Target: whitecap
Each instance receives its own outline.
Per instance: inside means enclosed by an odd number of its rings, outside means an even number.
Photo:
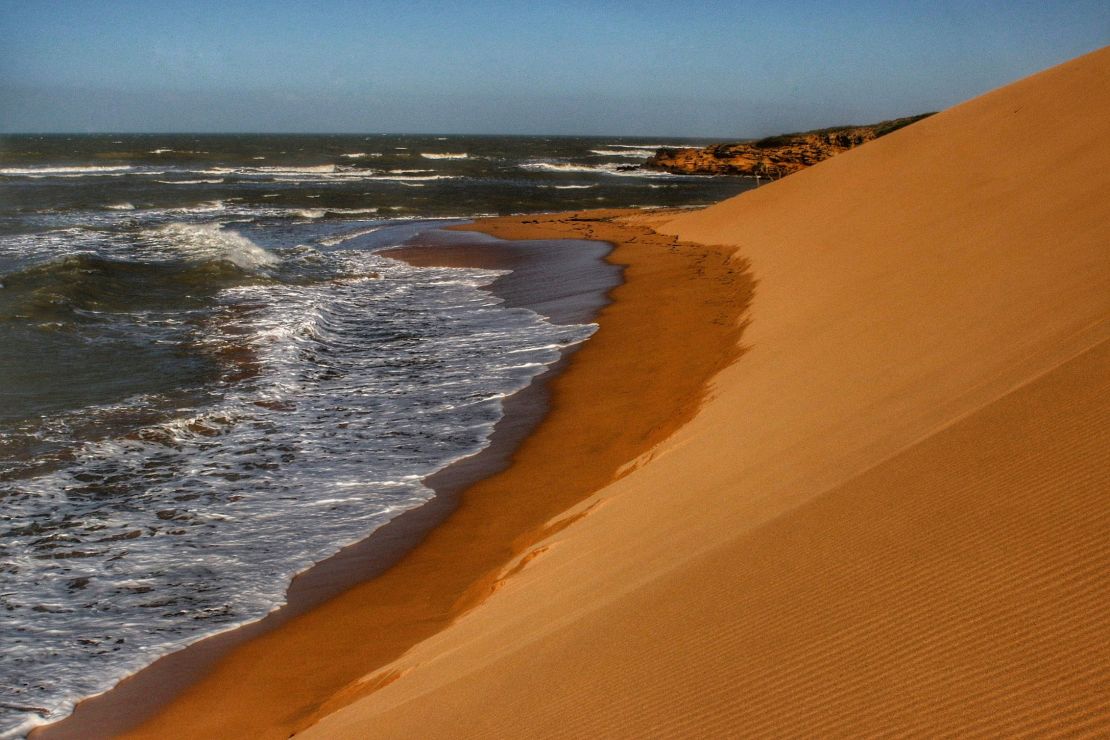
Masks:
[[[245,270],[255,270],[275,266],[280,262],[279,258],[240,234],[222,227],[217,223],[194,224],[173,222],[159,228],[145,231],[144,235],[156,246],[174,254],[201,261],[218,260],[229,262]]]
[[[468,153],[462,152],[455,153],[449,152],[444,153],[424,152],[420,152],[421,156],[425,158],[434,160],[439,159],[466,159],[469,157]]]
[[[641,149],[626,148],[624,149],[590,149],[591,153],[600,156],[610,156],[630,158],[641,158],[645,159],[655,155],[656,150],[647,148]]]
[[[24,168],[0,168],[0,175],[17,176],[85,176],[112,174],[122,174],[136,170],[136,167],[129,165],[76,165],[59,167],[47,166]]]
[[[406,183],[405,182],[425,181],[444,180],[459,179],[459,176],[445,175],[379,175],[374,177],[374,180]]]
[[[655,178],[678,177],[669,173],[642,169],[637,166],[624,165],[613,163],[609,163],[593,165],[554,161],[532,161],[517,165],[522,169],[532,171],[562,173],[585,173],[626,177]]]
[[[219,184],[225,182],[225,178],[219,178],[215,179],[200,179],[178,180],[156,180],[159,184],[180,185],[209,184]]]

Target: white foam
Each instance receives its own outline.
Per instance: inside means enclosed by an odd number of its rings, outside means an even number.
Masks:
[[[300,167],[282,166],[269,166],[263,165],[252,167],[219,167],[199,171],[208,174],[273,174],[277,175],[326,174],[332,174],[342,171],[338,165],[332,164],[317,165]]]
[[[106,208],[112,210],[134,210],[135,206],[129,202],[124,202],[122,203],[107,205]]]
[[[158,148],[149,152],[150,154],[161,155],[161,154],[174,152],[174,150],[169,148]]]
[[[374,180],[398,182],[432,181],[439,180],[444,180],[459,179],[459,176],[445,175],[379,175],[374,177]]]
[[[362,229],[337,235],[319,240],[319,244],[326,246],[334,246],[341,243],[363,236],[379,231],[381,227],[376,226],[370,228]]]
[[[188,171],[197,175],[226,177],[230,176],[251,179],[262,179],[286,182],[324,182],[338,180],[358,180],[367,179],[373,176],[373,170],[347,165],[325,164],[306,166],[273,166],[261,165],[257,166],[217,167]]]
[[[610,156],[630,158],[641,158],[645,159],[654,155],[656,150],[652,149],[635,149],[630,147],[621,149],[592,149],[590,153],[600,156]]]
[[[122,174],[135,171],[136,167],[129,165],[76,165],[57,167],[47,166],[24,168],[0,168],[0,175],[15,176],[64,176],[68,175],[87,176],[113,174]]]
[[[445,159],[450,160],[465,159],[469,158],[469,154],[464,152],[460,153],[443,153],[421,152],[421,156],[425,158],[434,160]]]
[[[215,179],[200,179],[178,180],[156,180],[159,184],[178,185],[212,184],[219,184],[225,182],[225,178],[219,178]]]
[[[607,163],[594,165],[555,161],[532,161],[517,165],[522,169],[533,171],[561,173],[584,173],[626,177],[653,178],[678,177],[669,173],[642,169],[614,163]]]
[[[159,246],[168,251],[194,259],[227,261],[245,270],[257,270],[277,265],[280,261],[277,256],[260,247],[249,239],[216,223],[194,224],[175,222],[144,233]]]
[[[214,200],[201,203],[195,206],[171,209],[167,212],[176,213],[191,214],[210,213],[217,212],[225,209],[227,204],[222,200]]]
[[[368,153],[362,152],[357,152],[353,153],[345,153],[339,156],[351,159],[358,159],[366,157]]]
[[[25,730],[40,722],[32,713],[57,721],[81,697],[105,690],[124,675],[185,644],[264,616],[282,601],[290,577],[431,496],[420,480],[448,463],[481,450],[501,413],[499,399],[522,387],[566,346],[582,340],[592,327],[555,327],[528,310],[500,308],[498,299],[477,288],[498,276],[496,272],[435,268],[421,270],[357,250],[307,251],[313,259],[341,260],[339,279],[305,285],[270,282],[245,285],[221,291],[219,321],[197,322],[196,340],[214,348],[247,348],[259,374],[248,381],[223,385],[214,406],[184,409],[140,434],[85,443],[72,463],[26,481],[26,495],[4,500],[9,526],[64,522],[66,535],[57,542],[2,553],[19,559],[20,577],[3,581],[4,602],[17,605],[0,627],[18,638],[6,643],[0,658],[25,691],[18,706],[43,707],[5,716]],[[194,243],[197,232],[178,224],[146,235],[167,242]],[[110,481],[122,496],[87,497],[89,479]],[[234,235],[213,225],[201,241]],[[85,580],[76,596],[69,583]],[[62,607],[34,612],[31,606]]]

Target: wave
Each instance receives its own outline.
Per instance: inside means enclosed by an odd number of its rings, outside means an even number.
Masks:
[[[246,237],[213,223],[193,224],[175,222],[143,233],[155,244],[170,254],[182,256],[195,262],[227,262],[247,272],[255,272],[277,265],[280,261],[277,256],[260,247]]]
[[[403,182],[445,180],[459,179],[459,176],[445,175],[378,175],[373,178],[374,180],[385,181]]]
[[[307,175],[334,174],[349,171],[336,164],[317,165],[297,167],[293,166],[270,166],[264,165],[240,167],[218,167],[193,171],[202,174],[235,175]]]
[[[366,157],[368,153],[362,152],[357,152],[353,153],[344,153],[339,156],[350,159],[358,159]]]
[[[610,156],[632,158],[641,158],[645,159],[654,155],[656,150],[647,148],[641,149],[636,149],[628,147],[621,149],[591,149],[590,153],[600,156]]]
[[[330,237],[318,239],[318,244],[325,246],[333,246],[363,236],[379,231],[383,227],[379,226],[366,228],[340,234]]]
[[[604,166],[600,165],[585,165],[566,163],[540,161],[536,162],[528,162],[518,165],[522,169],[533,171],[569,173],[591,173],[606,172]]]
[[[334,214],[341,215],[349,215],[372,214],[376,213],[380,210],[376,207],[369,207],[365,208],[328,208],[327,211]]]
[[[207,184],[220,184],[226,181],[223,177],[216,179],[200,179],[178,180],[156,180],[157,183],[171,185],[184,185]]]
[[[307,166],[269,166],[263,165],[255,166],[221,167],[185,171],[197,176],[245,178],[251,180],[268,180],[286,182],[317,182],[365,180],[374,176],[374,170],[350,165],[327,164]]]
[[[170,213],[188,214],[199,213],[212,213],[221,211],[227,208],[225,201],[221,200],[203,202],[194,206],[176,208],[167,210]]]
[[[86,176],[123,174],[138,170],[134,165],[75,165],[73,166],[47,166],[24,168],[0,168],[0,175],[11,176],[43,177],[48,176]]]
[[[469,158],[469,154],[464,152],[462,153],[441,153],[421,152],[420,154],[423,158],[436,160],[441,159],[465,159]]]
[[[257,279],[278,263],[279,259],[244,237],[216,226],[173,223],[158,229],[142,232],[143,255],[127,259],[86,251],[55,257],[3,276],[3,288],[0,292],[0,318],[18,317],[38,321],[89,323],[102,320],[106,315],[178,308],[226,287]]]
[[[122,203],[107,205],[106,208],[110,210],[135,210],[135,206],[129,202],[122,202]]]
[[[542,161],[532,161],[517,165],[522,169],[540,172],[567,173],[585,173],[627,177],[654,178],[678,177],[670,173],[642,169],[636,165],[609,163],[592,165],[564,162]]]
[[[176,151],[170,148],[159,148],[148,152],[151,154],[159,155],[167,153],[171,153]]]

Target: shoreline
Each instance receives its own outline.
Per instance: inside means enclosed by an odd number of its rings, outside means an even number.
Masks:
[[[151,718],[126,734],[130,737],[256,736],[286,737],[394,678],[387,674],[368,684],[359,681],[369,669],[388,664],[420,641],[444,629],[504,585],[507,579],[540,553],[530,550],[532,544],[575,521],[582,513],[566,514],[601,488],[633,470],[652,449],[692,417],[706,395],[708,381],[740,353],[738,342],[752,288],[744,262],[731,259],[731,250],[695,244],[678,250],[676,238],[656,234],[648,227],[612,219],[646,215],[640,210],[538,215],[493,219],[458,228],[499,238],[593,240],[615,245],[608,261],[624,266],[626,281],[611,291],[613,301],[597,315],[598,332],[566,361],[566,369],[549,383],[550,412],[510,457],[510,467],[465,489],[458,508],[392,567],[323,604],[234,647]],[[62,721],[34,737],[64,737]],[[80,707],[70,726],[91,714]]]
[[[532,379],[528,386],[504,399],[501,418],[496,423],[485,448],[428,476],[423,483],[435,493],[426,502],[406,510],[363,538],[295,575],[287,589],[285,603],[258,620],[211,635],[165,655],[101,693],[82,700],[68,717],[33,729],[28,736],[37,740],[115,736],[137,727],[205,675],[230,651],[277,628],[365,581],[373,579],[398,561],[456,508],[461,490],[504,469],[520,442],[539,424],[548,410],[550,382],[562,372],[581,343],[562,349],[561,357]],[[511,241],[483,238],[477,233],[450,234],[438,227],[378,253],[416,266],[465,267],[512,271],[481,288],[501,298],[506,306],[526,308],[548,316],[555,323],[591,323],[598,310],[608,302],[608,292],[621,281],[620,271],[605,260],[612,247],[599,242],[556,248],[550,242],[523,247]],[[580,283],[571,291],[558,278],[567,273],[575,275]],[[548,289],[545,296],[538,281],[545,281]]]
[[[782,180],[697,212],[585,212],[493,219],[463,228],[505,238],[572,238],[608,241],[626,277],[596,320],[600,328],[551,383],[550,412],[513,454],[510,467],[463,490],[458,509],[388,571],[236,650],[131,737],[394,738],[1059,734],[1088,735],[1110,727],[1105,687],[1110,671],[1110,547],[1106,525],[1110,516],[1110,264],[1106,250],[1106,194],[1110,189],[1110,51],[1108,47],[1006,86]],[[961,163],[961,185],[951,186],[953,161]]]

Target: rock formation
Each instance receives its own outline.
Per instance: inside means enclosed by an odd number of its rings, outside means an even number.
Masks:
[[[854,147],[908,125],[932,114],[927,113],[865,126],[836,127],[806,132],[776,135],[755,141],[713,145],[703,148],[661,148],[645,162],[644,167],[682,174],[740,175],[776,179],[809,166]]]

